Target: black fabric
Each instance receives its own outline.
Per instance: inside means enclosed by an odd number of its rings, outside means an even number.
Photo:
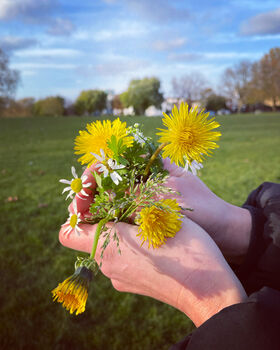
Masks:
[[[240,280],[248,294],[250,294],[266,286],[280,290],[280,201],[280,184],[265,182],[250,194],[243,207],[249,210],[252,216],[252,228],[250,245],[244,262],[241,267],[232,266],[237,276]]]
[[[280,326],[280,294],[278,291],[265,287],[260,291],[251,295],[246,303],[238,304],[225,308],[204,323],[182,342],[175,345],[170,349],[175,350],[204,350],[208,349],[219,350],[239,350],[258,349],[280,350],[280,344],[279,334]]]
[[[203,349],[228,350],[240,350],[251,349],[258,350],[265,349],[280,350],[280,184],[265,182],[250,194],[243,207],[250,211],[252,218],[252,227],[250,243],[244,263],[240,266],[232,266],[237,276],[250,296],[246,302],[238,304],[225,308],[208,320],[182,341],[171,347],[172,350],[199,350]]]

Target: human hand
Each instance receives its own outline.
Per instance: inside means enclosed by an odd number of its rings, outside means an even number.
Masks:
[[[203,229],[189,219],[184,218],[181,229],[174,238],[167,240],[166,244],[157,249],[148,248],[147,244],[141,245],[141,239],[136,236],[138,232],[137,226],[124,223],[119,223],[111,228],[118,233],[121,255],[118,254],[118,250],[114,241],[110,242],[105,251],[102,263],[102,272],[111,279],[113,285],[117,290],[130,292],[149,296],[169,304],[187,314],[192,320],[198,326],[224,307],[240,302],[246,297],[245,291],[225,260],[215,243]],[[69,236],[65,234],[68,226],[62,226],[59,237],[62,244],[73,249],[87,252],[91,251],[96,225],[83,224],[79,226],[82,230],[79,236],[73,233]],[[83,216],[87,214],[89,205],[93,198],[87,198],[83,200],[76,198],[78,210]],[[95,259],[100,263],[100,255],[104,237],[100,237]],[[93,180],[89,177],[89,181]]]
[[[184,171],[182,168],[170,163],[169,159],[164,159],[164,167],[168,170],[170,175],[166,185],[167,186],[180,193],[180,195],[172,195],[182,207],[191,207],[193,211],[186,210],[182,213],[207,231],[222,251],[229,261],[234,262],[241,262],[247,251],[249,245],[251,228],[251,216],[248,210],[243,208],[238,207],[226,202],[217,196],[196,176],[189,172]]]

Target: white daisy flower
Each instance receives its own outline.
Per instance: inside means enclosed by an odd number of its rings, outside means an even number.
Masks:
[[[100,149],[101,156],[98,155],[92,152],[90,152],[93,156],[101,162],[104,162],[106,159],[105,153],[103,149]]]
[[[110,158],[106,161],[106,157],[104,152],[101,148],[100,150],[101,156],[98,155],[94,153],[90,153],[93,155],[98,159],[101,163],[96,166],[99,170],[99,171],[103,173],[105,179],[109,174],[114,184],[118,185],[121,180],[122,182],[122,177],[115,171],[111,171],[113,170],[117,170],[125,168],[125,166],[123,165],[118,165],[116,161]]]
[[[132,132],[132,134],[134,138],[134,140],[138,143],[139,143],[143,146],[146,142],[147,140],[141,131],[137,130],[134,132]]]
[[[82,213],[78,213],[77,208],[77,204],[75,199],[73,202],[73,204],[74,214],[70,213],[69,217],[64,225],[61,226],[68,225],[69,225],[68,229],[66,230],[64,234],[69,236],[72,230],[78,235],[80,235],[80,232],[83,230],[78,226],[81,221],[80,217]]]
[[[198,163],[197,161],[193,160],[190,164],[187,160],[184,168],[184,172],[185,170],[187,173],[189,166],[191,170],[194,176],[195,175],[196,177],[197,173],[197,170],[199,170],[203,168],[203,167],[202,163]]]
[[[147,141],[147,139],[139,129],[139,123],[135,123],[133,127],[130,126],[129,128],[129,132],[133,137],[135,141],[143,146]]]
[[[87,175],[82,175],[80,179],[77,174],[74,166],[72,166],[71,169],[73,177],[75,177],[70,180],[71,181],[64,179],[59,180],[60,182],[71,186],[66,187],[62,192],[62,194],[67,191],[69,191],[69,193],[66,198],[66,200],[70,197],[72,200],[75,193],[80,199],[84,199],[86,198],[82,198],[79,194],[80,193],[84,196],[88,196],[88,195],[84,190],[84,188],[88,188],[93,184],[89,182],[88,183],[84,183],[87,181],[88,177]]]

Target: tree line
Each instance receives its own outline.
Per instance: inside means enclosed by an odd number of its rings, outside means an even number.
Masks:
[[[219,93],[216,93],[203,74],[194,72],[172,79],[172,90],[175,101],[185,100],[191,106],[204,107],[208,110],[215,111],[226,109],[233,111],[239,111],[256,108],[269,104],[273,110],[280,106],[280,48],[276,47],[272,49],[257,62],[241,61],[233,66],[226,69],[221,76],[220,82]],[[153,77],[148,77],[141,79],[135,79],[130,82],[127,90],[121,94],[113,96],[104,91],[97,89],[85,90],[81,92],[74,103],[67,103],[62,96],[52,96],[37,100],[32,97],[16,100],[13,97],[20,80],[20,75],[18,71],[9,68],[9,58],[0,48],[0,116],[28,116],[32,115],[39,116],[80,115],[97,115],[105,112],[112,113],[114,109],[121,114],[124,108],[132,106],[136,115],[142,115],[150,105],[160,109],[164,100],[159,78]]]

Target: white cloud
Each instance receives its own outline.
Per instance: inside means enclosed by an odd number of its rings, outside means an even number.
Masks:
[[[69,36],[73,32],[75,28],[73,23],[69,19],[61,18],[52,18],[53,12],[57,9],[58,5],[58,0],[0,0],[0,20],[4,20],[6,21],[15,19],[23,21],[25,23],[30,23],[48,27],[47,33],[54,36]]]
[[[72,22],[69,20],[67,19],[57,18],[53,20],[47,31],[48,34],[56,36],[67,36],[71,35],[75,28]]]
[[[187,40],[184,38],[174,38],[176,39],[164,40],[158,40],[152,43],[152,46],[155,50],[160,51],[168,51],[181,47],[185,44]]]
[[[215,60],[219,60],[246,59],[255,59],[262,56],[263,52],[205,52],[207,53],[199,52],[187,52],[189,53],[170,54],[168,57],[169,60],[180,62],[193,62],[199,60],[206,59]]]
[[[60,48],[51,48],[47,49],[33,49],[16,52],[15,55],[19,57],[51,57],[55,58],[60,57],[75,57],[79,56],[83,53],[82,52],[74,49]]]
[[[121,61],[104,62],[106,63],[99,64],[95,66],[96,71],[100,74],[103,75],[114,76],[119,75],[117,76],[122,75],[125,73],[137,72],[139,69],[143,69],[147,66],[147,62],[146,61],[138,60],[119,60]]]
[[[36,75],[36,72],[31,70],[25,70],[21,72],[21,75],[25,77],[26,75],[27,77]]]
[[[168,55],[168,59],[174,61],[181,62],[179,61],[186,62],[190,62],[202,59],[204,57],[203,54],[197,53],[181,53],[175,54],[177,53],[173,53]]]
[[[8,36],[0,38],[0,47],[5,51],[12,51],[25,49],[29,47],[34,46],[38,43],[36,39],[30,38],[15,37],[11,36]]]
[[[173,2],[169,0],[124,0],[126,6],[138,15],[147,20],[158,21],[162,22],[165,21],[169,21],[173,20],[178,21],[183,21],[189,18],[189,11],[181,7],[179,8],[175,7]]]
[[[280,34],[273,34],[275,35],[270,34],[264,36],[262,35],[246,36],[242,36],[235,33],[218,33],[210,40],[215,44],[228,44],[245,43],[259,41],[275,41],[279,39],[280,39]]]
[[[241,29],[240,31],[242,35],[250,36],[255,35],[279,34],[280,34],[280,8],[279,8],[272,11],[260,14],[253,17],[248,20],[241,25]]]
[[[41,1],[35,0],[0,0],[0,20],[8,20],[17,17],[34,21],[38,16],[42,17],[55,5],[56,1],[50,0],[39,0]]]
[[[92,33],[90,31],[86,30],[79,29],[81,30],[77,30],[73,33],[72,38],[75,40],[88,40],[92,37]]]
[[[75,69],[77,65],[71,64],[46,63],[29,62],[27,63],[15,63],[11,64],[12,68],[15,69],[23,70],[24,71],[42,69],[51,69],[68,70]]]
[[[113,40],[117,39],[132,38],[140,37],[148,33],[151,28],[147,29],[141,24],[136,22],[128,21],[122,21],[118,23],[116,23],[113,27],[112,25],[112,29],[105,29],[98,31],[94,32],[94,30],[92,30],[92,32],[91,37],[96,41],[101,42]]]
[[[211,59],[245,59],[254,58],[257,56],[263,55],[261,54],[263,53],[247,52],[211,52],[203,54],[205,57]]]

